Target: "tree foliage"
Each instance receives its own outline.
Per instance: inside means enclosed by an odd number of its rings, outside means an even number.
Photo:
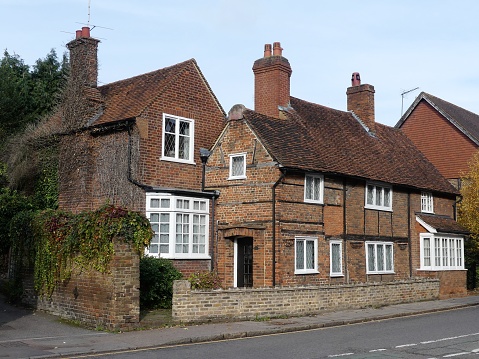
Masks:
[[[459,203],[458,208],[459,214],[458,218],[459,222],[469,230],[471,234],[470,238],[466,243],[466,259],[472,261],[479,262],[479,151],[473,158],[470,164],[469,171],[462,179],[462,186],[461,191],[462,199]]]

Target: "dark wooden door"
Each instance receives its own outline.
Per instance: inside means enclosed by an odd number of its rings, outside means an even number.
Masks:
[[[253,287],[253,238],[244,238],[238,239],[237,246],[238,250],[237,257],[237,287]]]

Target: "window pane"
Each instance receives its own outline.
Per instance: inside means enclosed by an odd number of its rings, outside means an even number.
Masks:
[[[306,176],[305,181],[305,198],[308,199],[312,199],[312,193],[313,189],[312,188],[313,186],[312,181],[312,177],[308,176]]]
[[[385,207],[389,207],[391,206],[390,199],[390,192],[391,192],[389,188],[384,188],[384,205]]]
[[[385,261],[384,254],[384,246],[379,244],[379,245],[376,246],[377,254],[377,270],[380,271],[384,271],[384,259]]]
[[[244,174],[244,156],[232,156],[231,159],[232,163],[231,168],[231,176],[235,177],[238,176],[243,176]]]
[[[178,157],[181,159],[189,160],[190,154],[189,156],[190,148],[190,141],[189,137],[181,136],[179,138],[179,153]]]
[[[159,214],[157,213],[151,213],[150,216],[150,222],[159,222]]]
[[[315,177],[314,179],[313,177],[314,188],[313,199],[317,201],[321,200],[320,199],[320,185],[321,183],[320,178]]]
[[[303,269],[304,269],[304,241],[302,240],[297,240],[296,243],[296,269],[300,270]]]
[[[165,133],[170,133],[175,134],[176,130],[176,120],[172,118],[165,118]]]
[[[393,246],[391,245],[385,245],[386,253],[386,270],[388,271],[392,271],[393,269]]]
[[[434,238],[435,250],[435,265],[436,267],[440,267],[441,265],[441,243],[440,238]]]
[[[375,271],[375,245],[373,244],[368,244],[367,248],[368,256],[368,270],[371,271]]]
[[[423,240],[423,244],[424,262],[424,266],[428,267],[431,266],[431,255],[430,242],[430,238],[424,238]]]
[[[169,157],[175,157],[175,136],[176,135],[172,134],[165,133],[164,150],[164,156]]]
[[[306,268],[309,269],[314,269],[315,260],[314,253],[314,241],[308,240],[310,241],[306,241]]]
[[[372,205],[374,204],[374,186],[370,185],[368,185],[367,188],[367,204]]]
[[[332,243],[331,246],[331,269],[332,273],[340,273],[342,272],[341,267],[341,245],[338,243]]]
[[[161,199],[161,208],[170,208],[170,199]]]
[[[159,208],[159,199],[150,199],[150,207],[153,208]]]
[[[179,133],[180,135],[189,136],[190,134],[190,123],[186,121],[180,121],[180,129]]]
[[[383,202],[383,198],[382,197],[383,194],[382,189],[381,187],[376,187],[376,205],[378,206],[382,206]]]

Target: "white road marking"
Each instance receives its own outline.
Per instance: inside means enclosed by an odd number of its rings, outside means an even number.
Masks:
[[[416,346],[419,344],[413,343],[409,344],[399,345],[394,348],[398,348],[409,347]]]
[[[459,353],[456,353],[443,356],[445,358],[454,357],[464,355],[470,354],[470,352],[463,352]]]
[[[340,357],[354,355],[354,353],[342,353],[344,354],[329,355],[328,357],[332,358],[335,357]]]

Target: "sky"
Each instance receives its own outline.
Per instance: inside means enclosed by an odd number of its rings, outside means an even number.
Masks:
[[[292,67],[291,96],[341,110],[346,110],[346,90],[351,84],[351,73],[360,72],[362,84],[372,84],[375,89],[375,114],[377,122],[393,127],[422,90],[479,115],[479,1],[475,0],[271,0],[0,0],[0,46],[11,54],[17,54],[30,67],[54,49],[60,57],[66,50],[65,45],[75,37],[75,31],[88,24],[92,27],[91,36],[99,39],[99,85],[105,84],[152,71],[194,58],[225,111],[239,103],[254,109],[254,79],[252,67],[255,60],[263,57],[264,45],[279,42]]]

